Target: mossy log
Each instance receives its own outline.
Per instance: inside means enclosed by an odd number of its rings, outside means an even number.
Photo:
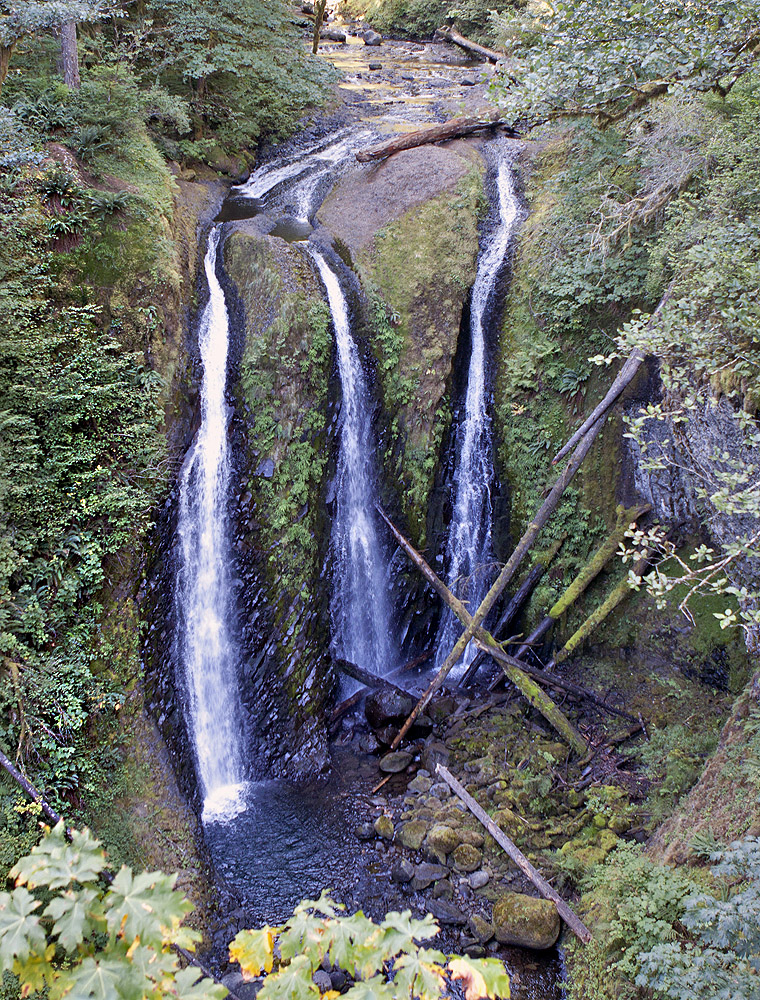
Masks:
[[[584,757],[588,749],[586,742],[567,718],[542,689],[524,671],[511,664],[507,668],[508,676],[532,707],[536,708],[569,745],[574,752]],[[379,507],[379,512],[398,542],[426,579],[467,628],[474,628],[474,634],[488,647],[501,648],[492,635],[481,626],[473,626],[473,620],[463,603],[453,595],[445,583],[441,580],[424,559],[398,531]],[[405,731],[403,728],[392,745],[392,749],[397,746]]]
[[[501,116],[497,110],[488,115],[484,116],[462,116],[438,125],[397,136],[372,148],[357,151],[355,155],[358,162],[364,163],[382,159],[395,153],[422,145],[459,138],[484,129],[502,127],[508,130],[508,134],[517,134]]]
[[[453,44],[461,48],[470,53],[477,55],[493,63],[505,58],[503,54],[476,43],[457,32],[454,28],[445,25],[437,29],[433,39],[440,39]]]
[[[510,858],[530,880],[544,898],[553,901],[561,917],[577,937],[584,943],[588,943],[593,935],[568,905],[530,862],[514,843],[493,821],[482,808],[445,766],[439,763],[436,767],[436,771],[456,794]]]
[[[459,660],[467,645],[515,574],[519,566],[532,547],[538,535],[556,509],[567,487],[574,477],[603,427],[607,416],[606,411],[578,443],[569,461],[542,504],[490,589],[427,689],[422,696],[392,744],[392,749],[396,748],[432,696],[442,685],[446,677]]]
[[[555,655],[549,668],[564,661],[583,644],[630,593],[631,589],[627,575],[613,590],[601,606],[593,612],[567,641],[562,649]],[[633,572],[639,576],[647,569],[648,559],[640,558],[633,567]]]

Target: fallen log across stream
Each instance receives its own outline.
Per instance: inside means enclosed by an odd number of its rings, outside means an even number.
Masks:
[[[521,668],[510,665],[507,669],[510,679],[529,703],[541,713],[547,721],[579,756],[584,757],[588,749],[586,742],[567,718],[549,697]],[[379,513],[401,546],[426,579],[467,628],[488,647],[501,648],[491,634],[480,624],[475,625],[471,616],[461,601],[454,595],[423,558],[395,527],[378,505],[376,505]],[[401,738],[410,727],[419,714],[418,710],[412,713],[404,727],[391,746],[395,749]],[[422,703],[422,698],[417,707]]]
[[[462,35],[452,27],[446,26],[442,26],[435,31],[434,40],[440,39],[453,44],[472,54],[477,55],[494,63],[504,58],[504,54],[488,48],[473,41]]]
[[[492,837],[536,887],[543,897],[554,903],[560,916],[577,937],[584,943],[588,943],[592,937],[591,932],[569,906],[543,877],[511,840],[488,816],[482,808],[445,766],[439,763],[436,767],[436,771],[485,828]]]
[[[390,140],[368,149],[360,150],[355,153],[356,160],[361,163],[365,163],[379,160],[398,152],[427,144],[459,138],[485,129],[502,128],[508,135],[517,136],[517,131],[501,117],[497,110],[488,115],[474,116],[462,116],[428,128],[396,136]]]

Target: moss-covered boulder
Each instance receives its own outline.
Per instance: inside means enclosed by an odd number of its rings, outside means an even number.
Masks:
[[[447,856],[460,845],[461,841],[460,835],[450,826],[442,823],[436,823],[430,829],[425,840],[425,846],[431,854],[435,856],[442,864]]]
[[[535,898],[519,893],[506,893],[496,901],[493,911],[493,921],[496,939],[502,943],[537,949],[549,948],[556,943],[560,929],[560,920],[556,907],[549,901]]]

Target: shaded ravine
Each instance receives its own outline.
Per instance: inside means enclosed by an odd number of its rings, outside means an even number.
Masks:
[[[240,794],[245,775],[243,718],[238,689],[239,652],[231,627],[230,557],[227,533],[230,468],[227,440],[229,416],[226,395],[230,324],[225,298],[216,270],[222,227],[217,225],[210,231],[204,265],[209,297],[199,323],[198,340],[202,367],[200,428],[185,460],[180,476],[178,510],[179,561],[175,602],[177,618],[176,654],[180,663],[186,698],[185,711],[203,803],[203,820],[230,815],[241,809]]]
[[[494,481],[493,450],[489,396],[488,324],[495,318],[494,304],[500,279],[507,264],[515,228],[520,219],[519,203],[516,195],[509,146],[505,139],[496,144],[498,158],[495,182],[498,198],[498,224],[488,235],[486,245],[479,258],[475,283],[472,290],[470,313],[471,350],[463,409],[456,435],[456,461],[453,479],[453,509],[447,537],[445,561],[447,583],[471,609],[477,609],[493,580],[492,516],[492,492]],[[436,662],[439,667],[461,634],[459,622],[450,610],[444,609],[436,639]],[[476,652],[471,642],[463,653],[460,669],[470,663]]]

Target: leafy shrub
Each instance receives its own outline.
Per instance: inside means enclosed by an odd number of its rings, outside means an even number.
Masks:
[[[656,996],[676,1000],[755,1000],[760,994],[760,839],[749,837],[711,855],[717,863],[711,871],[715,877],[729,882],[726,899],[707,893],[693,893],[684,900],[685,909],[681,920],[689,935],[689,939],[658,944],[639,956],[640,971],[636,978],[637,984],[653,990]]]
[[[107,129],[101,125],[91,124],[82,126],[77,131],[74,142],[77,154],[83,161],[91,162],[99,151],[107,150],[110,146]]]
[[[64,167],[56,165],[45,173],[39,182],[39,188],[45,198],[49,200],[57,200],[62,207],[66,208],[72,205],[79,199],[81,192],[77,179]]]
[[[129,207],[132,199],[128,191],[121,191],[113,192],[109,191],[91,190],[88,195],[88,201],[91,213],[97,219],[103,221],[113,214],[126,211]]]

